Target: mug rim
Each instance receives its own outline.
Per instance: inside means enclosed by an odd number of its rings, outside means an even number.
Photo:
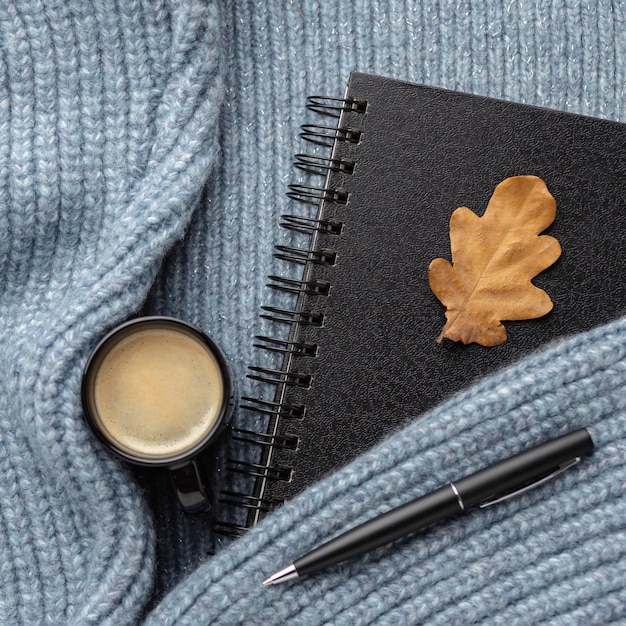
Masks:
[[[96,345],[92,350],[83,369],[81,384],[81,401],[85,420],[96,437],[113,453],[124,460],[140,466],[167,467],[190,460],[195,457],[211,444],[228,425],[228,419],[233,403],[233,385],[228,365],[222,351],[208,335],[193,324],[174,317],[154,315],[130,319],[109,331]],[[223,383],[224,400],[214,425],[197,443],[190,448],[166,458],[151,458],[136,455],[117,447],[111,440],[107,438],[98,426],[93,414],[95,412],[94,389],[93,383],[98,370],[93,368],[97,360],[115,337],[137,326],[149,327],[163,324],[184,329],[200,340],[210,351],[218,364]]]

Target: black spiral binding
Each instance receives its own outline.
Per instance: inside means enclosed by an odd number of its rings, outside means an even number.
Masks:
[[[313,186],[293,184],[289,186],[289,190],[287,194],[290,198],[301,202],[318,206],[321,201],[325,201],[340,204],[347,204],[349,197],[349,192],[342,188],[332,189],[328,189]]]
[[[268,283],[267,286],[274,289],[298,295],[302,293],[308,295],[322,295],[327,296],[330,292],[330,284],[328,281],[316,279],[307,281],[287,278],[276,276],[270,276],[269,279],[274,281],[274,283]]]
[[[367,101],[363,99],[349,98],[344,98],[340,99],[323,96],[310,96],[307,100],[307,109],[319,113],[333,117],[339,118],[342,112],[353,112],[364,113],[367,108]]]
[[[303,154],[298,154],[295,156],[294,167],[310,174],[325,176],[329,172],[338,172],[348,174],[353,174],[355,164],[353,160],[345,158],[328,158],[315,155]]]
[[[283,228],[293,231],[311,235],[315,232],[319,232],[331,234],[341,234],[343,226],[342,221],[335,219],[320,219],[322,220],[291,215],[284,215],[280,224]]]
[[[284,354],[299,356],[309,356],[316,357],[318,350],[318,346],[315,342],[306,341],[300,342],[284,340],[268,337],[258,336],[255,338],[263,343],[254,344],[255,347]]]
[[[285,430],[284,425],[294,421],[306,419],[306,405],[287,402],[285,390],[292,386],[308,388],[312,381],[311,375],[299,370],[297,358],[317,356],[318,346],[314,341],[296,341],[294,329],[304,325],[322,327],[325,318],[322,312],[311,310],[264,307],[260,317],[291,326],[290,339],[257,336],[254,346],[260,349],[284,355],[291,363],[288,371],[251,366],[247,377],[277,386],[276,401],[270,401],[247,397],[242,398],[241,408],[270,417],[268,432],[258,432],[242,429],[232,429],[232,439],[242,445],[255,446],[262,451],[262,463],[229,459],[225,465],[228,471],[253,477],[262,484],[255,495],[226,491],[220,492],[220,504],[238,507],[249,511],[246,525],[239,525],[217,522],[215,531],[237,537],[256,523],[261,515],[280,505],[281,501],[267,496],[265,487],[269,481],[289,481],[294,468],[273,463],[272,454],[278,449],[297,450],[299,438]],[[336,142],[360,143],[362,130],[352,126],[342,127],[340,123],[336,126],[306,125],[301,127],[301,138],[323,148],[332,148]],[[331,171],[349,175],[354,172],[356,162],[347,158],[326,157],[315,154],[296,154],[294,167],[309,174],[326,178]],[[319,205],[323,203],[345,204],[349,202],[350,193],[347,189],[297,184],[289,185],[287,194],[289,198],[308,205]],[[317,279],[297,279],[270,275],[268,287],[300,297],[311,296],[328,297],[333,287],[329,281]],[[275,257],[287,262],[305,266],[303,276],[307,275],[306,266],[310,264],[333,266],[338,256],[332,248],[304,249],[287,246],[276,246]],[[283,215],[280,224],[283,228],[313,237],[317,232],[340,237],[344,225],[341,221],[333,218],[319,219],[295,215]],[[367,108],[366,100],[350,98],[341,99],[312,96],[307,99],[307,109],[325,116],[340,119],[345,112],[365,113]]]

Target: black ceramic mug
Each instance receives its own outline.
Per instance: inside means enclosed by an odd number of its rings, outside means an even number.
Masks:
[[[100,341],[92,353],[85,367],[82,383],[82,400],[86,420],[98,438],[112,451],[125,460],[139,465],[168,467],[182,508],[187,512],[200,512],[210,509],[208,490],[197,460],[198,454],[215,441],[227,425],[233,401],[231,379],[224,356],[212,340],[196,327],[177,319],[159,316],[133,319],[116,328]]]

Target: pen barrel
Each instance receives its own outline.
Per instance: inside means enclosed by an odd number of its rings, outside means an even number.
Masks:
[[[593,442],[587,430],[583,428],[539,445],[454,482],[465,509],[473,507],[533,484],[554,473],[561,466],[567,462],[591,453],[593,449]]]
[[[391,542],[410,533],[420,530],[462,511],[457,498],[450,485],[446,486],[364,523],[329,541],[295,561],[294,565],[299,575],[307,575],[357,556]]]

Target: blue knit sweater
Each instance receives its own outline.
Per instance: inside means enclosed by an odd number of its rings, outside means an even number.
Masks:
[[[136,475],[101,448],[81,420],[80,373],[91,348],[108,328],[141,311],[175,315],[203,327],[227,351],[242,395],[264,392],[245,376],[245,365],[263,358],[252,353],[253,335],[272,333],[257,312],[274,297],[265,290],[265,275],[282,271],[272,254],[279,214],[291,211],[284,196],[293,154],[302,150],[298,134],[306,94],[340,94],[352,69],[626,121],[626,5],[622,2],[570,0],[437,0],[271,1],[19,0],[0,4],[0,624],[176,623],[293,624],[591,624],[626,623],[626,318],[563,341],[447,401],[335,475],[307,490],[235,542],[217,542],[215,555],[206,555],[213,541],[209,528],[181,519],[174,503],[163,498],[150,508]],[[532,444],[579,426],[588,426],[598,449],[592,458],[541,489],[477,515],[470,515],[291,586],[263,589],[259,581],[298,554],[359,521]],[[251,416],[238,414],[237,423],[259,428]]]

